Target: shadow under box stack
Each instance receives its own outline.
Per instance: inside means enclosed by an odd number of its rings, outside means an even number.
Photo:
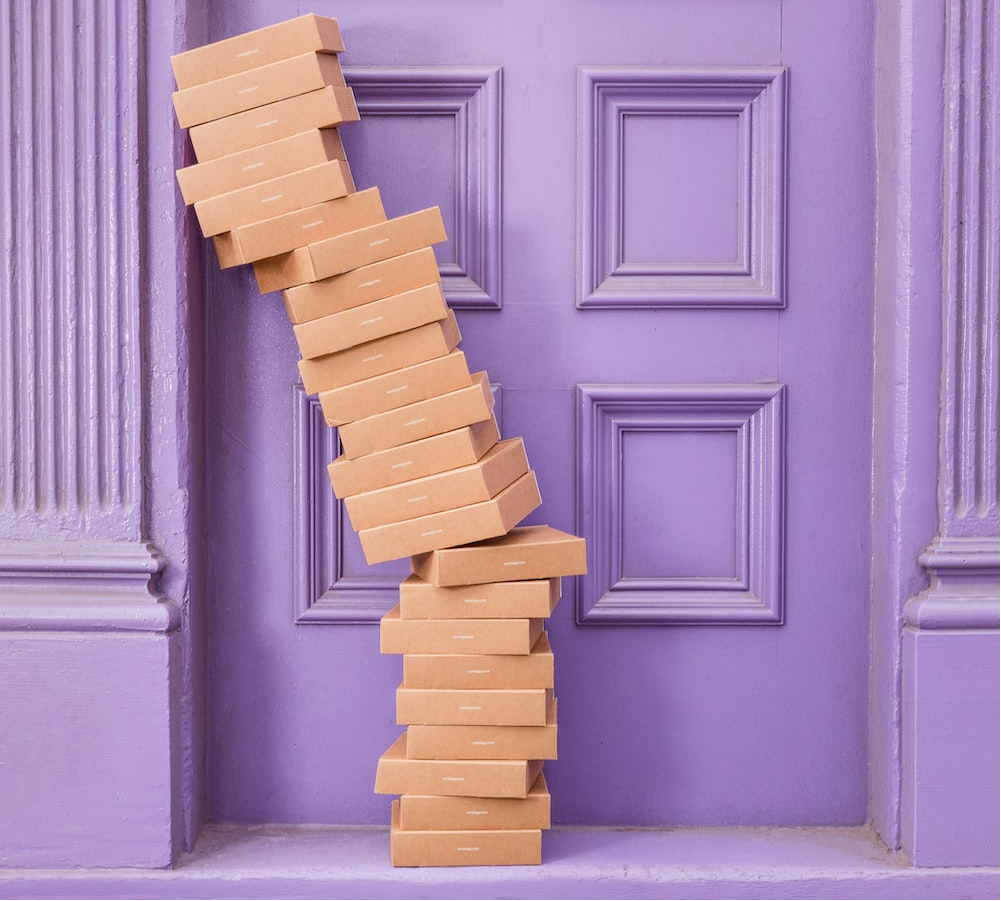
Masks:
[[[438,206],[387,219],[377,187],[356,191],[337,129],[360,118],[352,91],[345,83],[338,56],[344,48],[336,19],[309,14],[175,55],[171,60],[178,88],[172,97],[177,120],[189,135],[197,162],[177,171],[178,184],[205,237],[212,239],[221,268],[251,263],[260,292],[280,291],[301,353],[299,369],[306,392],[317,396],[328,425],[338,429],[342,453],[327,467],[335,495],[342,500],[369,565],[410,556],[412,573],[400,587],[400,603],[379,624],[382,652],[403,654],[404,678],[397,694],[397,720],[409,728],[377,763],[376,792],[401,795],[392,805],[391,860],[395,866],[541,863],[541,831],[550,825],[550,800],[541,763],[557,756],[552,652],[543,625],[560,597],[560,576],[585,572],[584,540],[547,526],[518,526],[542,501],[521,437],[501,440],[488,373],[468,367],[455,317],[445,299],[433,246],[447,239]]]

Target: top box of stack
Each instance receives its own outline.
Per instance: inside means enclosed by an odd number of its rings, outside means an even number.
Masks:
[[[171,63],[178,88],[184,89],[239,73],[298,55],[311,52],[337,53],[343,51],[344,47],[337,20],[310,13],[299,17],[195,48],[172,56]]]
[[[464,585],[479,583],[547,578],[586,573],[586,556],[584,539],[546,525],[533,525],[513,528],[503,536],[461,546],[445,548],[411,557],[411,571],[425,581],[437,586]]]

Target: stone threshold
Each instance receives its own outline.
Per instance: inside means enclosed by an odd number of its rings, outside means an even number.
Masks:
[[[868,828],[771,828],[629,829],[556,827],[544,834],[542,867],[393,868],[389,863],[388,830],[383,827],[360,828],[269,826],[206,826],[193,852],[184,854],[172,869],[88,869],[42,870],[0,869],[0,897],[9,898],[293,899],[476,898],[657,899],[761,898],[904,899],[998,898],[1001,875],[996,867],[915,868],[877,842]]]

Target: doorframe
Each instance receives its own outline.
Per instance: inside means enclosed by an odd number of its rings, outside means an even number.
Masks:
[[[988,4],[992,21],[981,21],[972,0],[880,0],[876,24],[878,214],[876,274],[871,688],[870,823],[884,844],[919,866],[997,866],[997,730],[976,730],[973,716],[997,710],[996,657],[981,648],[998,646],[997,514],[974,523],[942,507],[942,485],[962,476],[950,442],[960,427],[980,428],[983,445],[997,452],[997,435],[982,418],[956,420],[955,373],[976,377],[997,360],[997,335],[973,360],[963,357],[951,324],[972,295],[980,312],[997,320],[998,294],[962,295],[942,289],[956,262],[943,249],[943,236],[954,235],[955,204],[980,143],[949,142],[964,109],[976,108],[977,98],[961,89],[966,61],[983,47],[996,66],[997,1]],[[139,52],[120,62],[116,78],[143,114],[134,121],[135,156],[124,155],[123,167],[138,174],[141,292],[134,300],[141,328],[127,338],[137,361],[142,403],[142,442],[128,466],[141,473],[141,523],[123,539],[158,563],[130,583],[163,614],[148,630],[162,641],[162,678],[151,682],[137,701],[161,729],[146,733],[167,770],[144,776],[150,755],[137,754],[132,764],[140,778],[167,788],[131,799],[134,809],[167,811],[150,835],[128,843],[129,859],[120,859],[104,812],[85,812],[100,846],[54,830],[42,844],[44,855],[0,842],[0,863],[18,867],[167,866],[194,845],[203,824],[206,670],[204,539],[204,446],[201,421],[204,347],[203,244],[175,189],[174,170],[193,161],[172,114],[168,55],[205,41],[208,0],[128,0],[103,6]],[[43,519],[15,546],[0,545],[0,648],[12,648],[31,634],[86,641],[98,657],[119,659],[123,673],[142,657],[99,601],[117,596],[122,568],[64,584],[62,599],[77,617],[47,618],[44,602],[27,590],[45,581],[57,524]],[[11,729],[27,729],[66,692],[49,656],[18,655],[19,683],[37,686],[31,705],[5,700]],[[982,769],[972,775],[977,801],[962,805],[942,801],[942,787],[959,774],[941,756],[950,750],[934,738],[942,726],[963,732],[963,760]],[[944,689],[970,693],[975,712],[948,713]],[[98,109],[112,143],[121,139],[122,121]],[[15,26],[36,27],[30,3],[14,8]],[[997,227],[997,206],[977,209],[979,229]],[[104,773],[109,798],[122,781],[121,760]],[[9,772],[29,771],[35,763],[28,753],[5,763]],[[96,676],[84,689],[99,706],[105,687]],[[978,231],[967,227],[957,245],[972,253]],[[16,178],[28,178],[6,146],[4,161]],[[971,848],[979,855],[993,830],[993,859],[970,859]],[[29,802],[51,805],[55,823],[62,792]],[[67,766],[54,772],[61,780],[75,778],[67,759],[81,749],[66,748]],[[99,773],[103,748],[96,741],[86,750]],[[99,53],[116,51],[111,35],[97,35]],[[72,104],[55,112],[74,127]],[[41,224],[40,241],[64,226]],[[998,197],[996,167],[985,191]],[[17,553],[42,562],[25,569]],[[24,377],[5,365],[0,379]],[[945,816],[948,834],[934,825]]]

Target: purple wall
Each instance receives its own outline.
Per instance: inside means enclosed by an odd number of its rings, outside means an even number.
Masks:
[[[211,22],[199,1],[100,2],[81,11],[20,0],[0,27],[0,67],[9,88],[0,97],[0,207],[5,218],[5,252],[0,268],[0,868],[0,893],[27,897],[216,894],[224,877],[246,897],[257,893],[407,895],[376,850],[356,851],[357,877],[331,872],[305,887],[291,875],[314,862],[315,836],[291,830],[254,847],[257,884],[248,875],[251,863],[233,852],[250,834],[208,830],[206,855],[187,861],[204,882],[177,883],[158,871],[195,844],[205,818],[207,659],[203,394],[205,390],[202,273],[214,266],[176,193],[173,170],[190,161],[170,107],[169,53],[248,26],[244,21]],[[636,896],[765,895],[777,881],[816,897],[958,897],[996,888],[998,787],[997,128],[997,97],[997,2],[881,3],[874,33],[876,148],[874,389],[870,723],[868,820],[879,839],[906,859],[885,861],[864,834],[841,857],[828,855],[844,834],[820,831],[809,851],[788,833],[746,859],[718,855],[739,833],[681,834],[693,847],[649,846],[641,834],[585,833],[553,836],[553,895],[591,897],[591,886],[628,866],[648,868]],[[504,874],[448,887],[428,873],[432,894],[534,894],[539,886]],[[690,861],[723,860],[695,890],[653,864],[666,854]],[[148,868],[100,882],[93,867]],[[833,866],[859,873],[856,880],[815,880]],[[82,868],[62,879],[38,871],[50,867]]]

